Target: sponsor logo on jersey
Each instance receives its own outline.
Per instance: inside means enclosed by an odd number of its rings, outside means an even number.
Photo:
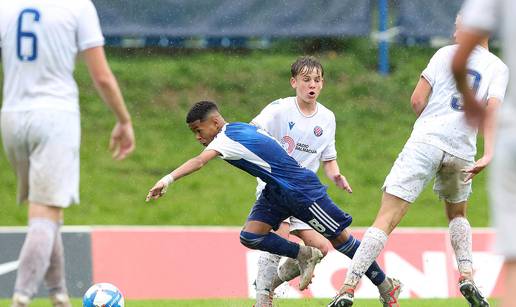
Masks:
[[[292,121],[288,123],[289,125],[289,129],[292,130],[293,126],[294,128],[295,122],[292,122]]]
[[[301,151],[312,154],[317,154],[317,150],[315,149],[311,149],[309,145],[308,144],[298,143],[297,142],[295,150]]]
[[[320,137],[323,133],[323,129],[319,126],[315,126],[313,132],[314,130],[314,134],[316,137]]]
[[[296,147],[296,145],[293,139],[289,136],[285,136],[281,139],[280,143],[285,150],[290,156]]]

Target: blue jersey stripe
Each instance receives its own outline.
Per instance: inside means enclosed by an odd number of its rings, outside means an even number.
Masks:
[[[278,142],[265,132],[252,125],[244,123],[229,123],[223,132],[228,138],[240,144],[248,150],[270,165],[270,172],[264,169],[251,161],[243,159],[231,160],[226,161],[256,177],[260,178],[269,185],[277,187],[267,191],[274,191],[297,201],[303,202],[314,201],[326,195],[326,187],[322,185],[315,173],[305,168],[301,167],[297,161],[288,155]]]

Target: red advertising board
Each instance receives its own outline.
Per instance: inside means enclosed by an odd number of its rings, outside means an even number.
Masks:
[[[128,299],[191,298],[231,298],[254,297],[254,289],[252,285],[256,275],[259,252],[248,249],[239,244],[239,228],[94,228],[91,233],[92,239],[93,282],[112,282],[121,288]],[[378,260],[388,275],[399,278],[405,285],[402,297],[436,298],[454,297],[460,295],[456,286],[458,274],[447,231],[443,229],[405,229],[395,230]],[[311,287],[302,293],[297,290],[297,280],[292,281],[290,285],[285,285],[277,292],[286,297],[332,297],[343,282],[350,259],[333,249],[318,266]],[[491,245],[494,235],[490,230],[474,230],[474,264],[477,284],[487,296],[499,296],[503,258],[491,252]],[[360,298],[377,298],[377,289],[365,278],[355,294]],[[357,230],[352,232],[358,238],[362,237],[364,230]]]

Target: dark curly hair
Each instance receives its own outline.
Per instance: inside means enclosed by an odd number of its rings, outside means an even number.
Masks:
[[[218,111],[218,107],[215,102],[207,101],[199,101],[192,106],[188,113],[186,117],[186,123],[189,124],[194,122],[198,120],[203,121],[205,120],[210,113],[214,111]]]

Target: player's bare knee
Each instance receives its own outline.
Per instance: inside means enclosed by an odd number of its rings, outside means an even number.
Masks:
[[[461,218],[459,217],[466,218],[467,216],[466,212],[467,207],[467,203],[466,202],[454,203],[446,202],[446,214],[449,221],[451,221],[456,218]]]
[[[56,222],[60,222],[63,217],[63,209],[59,207],[51,206],[33,202],[29,202],[29,208],[28,213],[29,219],[36,218],[44,218],[49,219]]]
[[[312,246],[320,250],[322,252],[323,256],[325,256],[327,255],[329,251],[329,247],[327,242],[316,242],[320,244],[313,244],[316,246]]]

